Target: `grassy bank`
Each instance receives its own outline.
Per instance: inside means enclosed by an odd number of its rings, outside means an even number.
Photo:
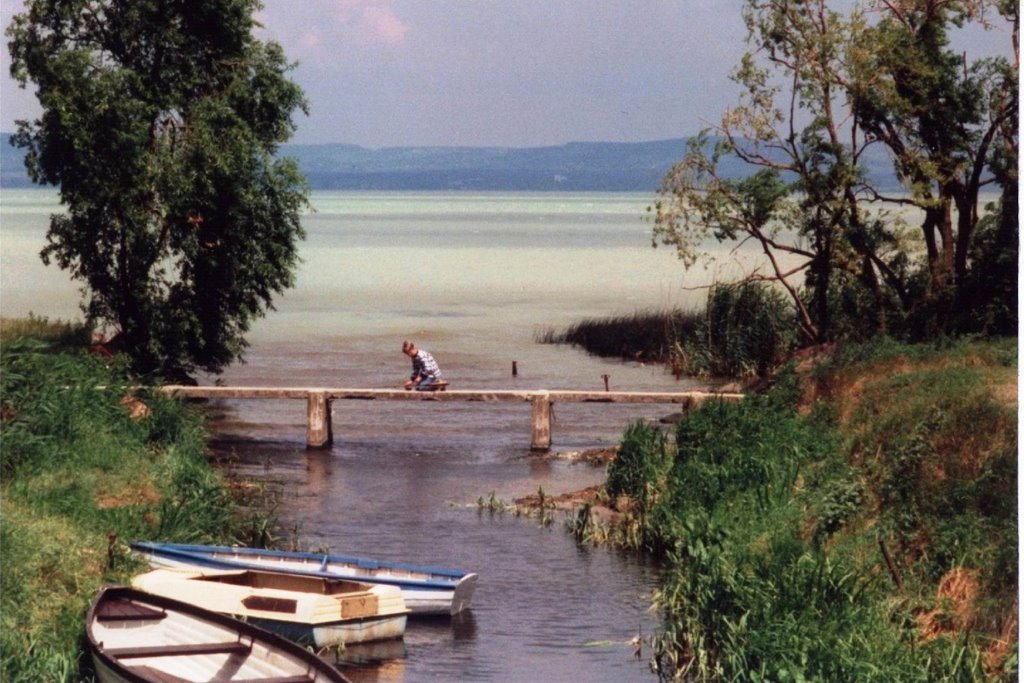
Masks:
[[[571,523],[580,539],[601,539],[662,554],[670,567],[654,601],[664,618],[653,664],[663,679],[707,680],[948,681],[1017,680],[1017,357],[1015,340],[910,346],[884,342],[852,347],[786,369],[769,392],[734,405],[707,405],[681,421],[671,436],[640,424],[627,430],[604,487],[606,502],[625,516],[613,529],[598,526],[585,514]]]
[[[142,567],[129,555],[127,542],[136,538],[204,542],[247,540],[251,530],[266,526],[259,505],[247,508],[205,458],[206,433],[199,415],[183,403],[145,392],[129,392],[130,379],[118,361],[84,352],[85,329],[37,320],[1,322],[0,367],[2,374],[2,423],[0,427],[0,508],[2,512],[0,598],[0,679],[6,682],[89,680],[89,664],[80,656],[85,610],[96,591],[104,582],[124,582]]]

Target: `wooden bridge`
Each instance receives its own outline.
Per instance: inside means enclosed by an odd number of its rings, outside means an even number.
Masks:
[[[454,402],[527,402],[531,404],[532,450],[545,451],[551,447],[552,404],[562,402],[632,404],[674,404],[688,410],[708,400],[736,401],[744,397],[741,393],[687,392],[660,392],[508,390],[475,390],[409,391],[398,389],[251,387],[165,385],[161,390],[165,393],[190,398],[221,399],[291,399],[306,400],[307,409],[307,448],[328,448],[333,440],[331,402],[335,400],[368,400]]]

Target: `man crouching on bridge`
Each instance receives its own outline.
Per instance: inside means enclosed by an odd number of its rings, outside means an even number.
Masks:
[[[418,391],[431,391],[446,383],[441,379],[442,373],[437,363],[430,353],[425,350],[419,349],[411,342],[407,340],[402,343],[402,351],[412,359],[412,373],[409,380],[404,383],[404,389],[409,390],[414,388]]]

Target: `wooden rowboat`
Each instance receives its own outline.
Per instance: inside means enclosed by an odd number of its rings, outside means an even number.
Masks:
[[[121,586],[110,586],[98,593],[87,614],[86,635],[97,678],[103,683],[189,683],[193,682],[302,683],[350,683],[339,671],[315,655],[282,637],[241,621],[182,602]]]
[[[186,570],[158,569],[132,578],[132,586],[148,593],[172,598],[253,623],[304,645],[314,645],[318,648],[400,638],[404,635],[409,612],[398,586],[361,583],[347,580],[247,570]]]
[[[257,549],[252,548],[146,542],[131,542],[132,550],[147,559],[154,568],[245,569],[307,575],[324,578],[344,579],[367,583],[398,586],[412,615],[453,615],[469,607],[478,578],[477,574],[455,570],[326,554]]]

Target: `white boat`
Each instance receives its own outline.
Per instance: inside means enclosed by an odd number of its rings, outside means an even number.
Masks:
[[[469,607],[478,577],[476,573],[468,573],[457,570],[326,554],[236,547],[145,542],[131,542],[133,552],[147,559],[154,568],[184,568],[245,569],[307,575],[325,578],[339,578],[368,583],[398,586],[412,615],[454,615]]]
[[[133,587],[151,594],[168,597],[243,619],[305,645],[314,645],[319,648],[401,638],[405,633],[408,611],[399,587],[380,584],[375,585],[345,580],[247,570],[239,570],[157,569],[135,577],[131,581]]]
[[[351,683],[338,670],[312,653],[282,637],[241,621],[179,601],[121,586],[110,586],[98,593],[87,614],[86,635],[97,678],[102,683],[224,683],[245,681],[249,683]]]

